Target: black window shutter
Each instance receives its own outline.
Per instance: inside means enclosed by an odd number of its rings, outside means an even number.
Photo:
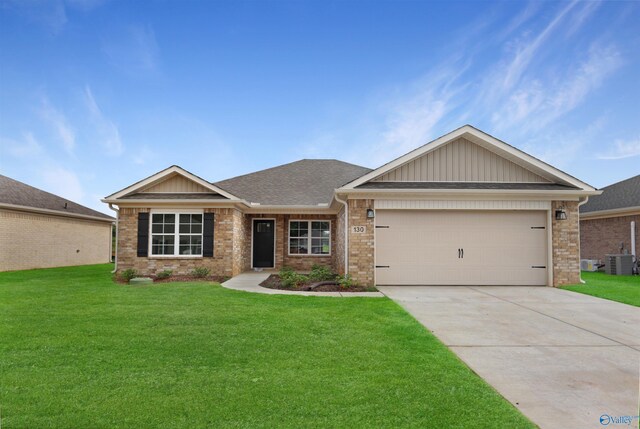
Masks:
[[[148,257],[149,237],[149,212],[139,212],[138,215],[138,222],[137,245],[137,257]]]
[[[214,213],[204,213],[203,222],[204,220],[203,231],[203,257],[213,257],[213,253],[214,231]]]

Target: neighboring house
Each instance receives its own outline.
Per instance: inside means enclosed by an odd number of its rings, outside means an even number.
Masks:
[[[0,175],[0,271],[105,263],[111,261],[112,226],[115,219],[109,216],[5,176]]]
[[[470,284],[555,285],[579,282],[579,229],[578,204],[591,195],[600,194],[595,188],[475,128],[466,125],[374,170],[335,160],[303,160],[214,183],[209,182],[175,165],[109,196],[102,201],[119,207],[117,264],[119,271],[130,267],[150,276],[166,268],[182,274],[200,266],[209,267],[214,275],[232,276],[253,268],[280,268],[284,266],[307,271],[314,263],[329,265],[342,274],[346,272],[359,284],[458,285]]]
[[[606,254],[632,253],[632,236],[635,236],[636,246],[640,246],[640,175],[604,187],[601,195],[590,197],[589,201],[580,207],[580,223],[581,259],[595,259],[604,263]]]

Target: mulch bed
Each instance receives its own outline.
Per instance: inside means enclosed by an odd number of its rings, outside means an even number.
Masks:
[[[228,277],[218,276],[197,277],[189,275],[173,275],[167,278],[158,278],[154,276],[139,276],[142,277],[149,277],[153,279],[153,283],[161,283],[184,282],[211,282],[220,283],[228,280]],[[128,281],[122,279],[114,276],[114,281],[121,284],[128,284]]]
[[[292,287],[285,287],[282,283],[279,275],[275,274],[271,274],[267,279],[260,283],[260,286],[271,289],[275,289],[297,291],[324,292],[374,292],[378,290],[374,287],[354,286],[348,288],[344,288],[338,284],[330,282],[311,282]]]

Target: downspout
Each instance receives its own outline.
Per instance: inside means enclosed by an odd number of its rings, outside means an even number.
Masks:
[[[635,262],[635,270],[636,270],[635,274],[638,274],[638,257],[636,251],[636,223],[635,221],[631,221],[630,225],[631,235],[631,249],[633,261]]]
[[[336,193],[335,198],[339,203],[343,204],[345,211],[345,221],[344,254],[344,265],[345,275],[349,274],[348,264],[349,242],[348,237],[349,239],[349,225],[348,218],[349,220],[348,211],[348,204],[346,200],[341,200]]]
[[[580,210],[580,206],[587,203],[589,199],[589,196],[585,196],[583,201],[581,198],[581,200],[578,204],[578,215],[579,217]],[[581,284],[586,284],[586,282],[582,279],[581,274],[581,270],[580,273],[580,277],[579,279]],[[580,234],[580,220],[580,219],[578,219],[578,230]],[[580,235],[578,236],[578,240],[580,240]],[[580,259],[578,260],[579,264],[580,264]]]
[[[114,269],[111,273],[116,273],[117,269],[118,253],[118,238],[119,224],[118,226],[119,218],[119,210],[114,208],[113,204],[109,203],[108,205],[110,209],[116,212],[116,220],[115,224],[116,226],[115,247]]]

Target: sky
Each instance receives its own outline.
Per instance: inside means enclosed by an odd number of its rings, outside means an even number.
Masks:
[[[0,0],[0,173],[112,215],[100,199],[169,166],[178,165],[212,182],[304,158],[334,158],[374,168],[468,123],[598,188],[640,174],[640,2],[409,1],[391,2],[365,1],[231,1]]]

